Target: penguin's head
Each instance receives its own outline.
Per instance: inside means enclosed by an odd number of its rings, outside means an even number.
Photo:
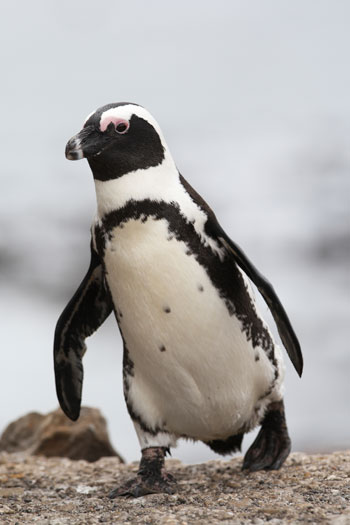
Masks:
[[[140,169],[145,169],[161,164],[164,158],[166,147],[161,131],[157,123],[147,110],[138,105],[130,103],[113,103],[101,107],[88,116],[81,131],[67,142],[65,153],[68,160],[77,160],[85,157],[90,164],[95,180],[108,180],[117,178],[127,173]]]

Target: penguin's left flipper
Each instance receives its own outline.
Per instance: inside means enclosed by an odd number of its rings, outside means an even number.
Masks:
[[[285,418],[284,405],[282,400],[270,404],[262,422],[261,428],[255,440],[246,453],[243,462],[242,470],[248,470],[252,472],[260,470],[278,470],[282,465],[290,453],[291,447],[291,441],[289,436]]]
[[[60,316],[56,326],[54,341],[54,364],[57,396],[62,409],[69,418],[73,420],[78,419],[80,411],[83,375],[82,358],[86,350],[85,339],[96,331],[112,311],[112,302],[108,291],[105,286],[103,269],[98,255],[91,244],[91,262],[86,275],[75,293]]]
[[[289,356],[299,376],[302,376],[303,364],[303,358],[299,342],[285,310],[271,284],[257,269],[248,258],[240,247],[229,238],[216,220],[210,222],[210,233],[214,234],[225,248],[227,253],[231,255],[240,268],[244,271],[251,281],[255,284],[268,306],[276,323],[279,334]]]

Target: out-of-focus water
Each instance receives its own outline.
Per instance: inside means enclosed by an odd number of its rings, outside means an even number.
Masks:
[[[287,416],[294,448],[316,452],[349,447],[350,355],[348,341],[349,318],[350,188],[350,115],[348,57],[350,38],[347,26],[350,8],[346,2],[289,3],[273,1],[225,2],[214,9],[211,2],[178,2],[170,7],[159,1],[135,2],[131,7],[115,0],[97,4],[91,1],[35,1],[21,4],[21,17],[14,3],[3,1],[0,25],[3,86],[1,179],[2,183],[0,216],[1,350],[0,382],[1,394],[0,430],[15,418],[31,410],[48,411],[56,407],[52,358],[52,339],[56,319],[84,275],[89,261],[89,227],[95,208],[93,182],[86,162],[70,163],[63,156],[66,140],[79,129],[86,115],[97,106],[115,100],[132,100],[148,107],[160,123],[179,169],[215,210],[222,225],[273,283],[291,318],[302,345],[306,368],[301,381],[287,362],[286,393]],[[116,324],[111,318],[89,341],[85,362],[84,404],[100,407],[107,416],[114,446],[129,460],[138,459],[138,443],[123,401],[121,374],[122,347]],[[173,455],[189,462],[211,459],[215,455],[202,444],[182,443]],[[263,302],[260,308],[269,315]]]

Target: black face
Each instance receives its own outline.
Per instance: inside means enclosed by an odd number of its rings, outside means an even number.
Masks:
[[[75,160],[85,157],[89,163],[95,179],[104,181],[117,178],[125,174],[138,169],[146,169],[160,164],[164,158],[164,149],[157,131],[148,121],[134,114],[127,121],[124,117],[118,118],[118,112],[113,112],[112,116],[103,114],[110,109],[129,104],[127,103],[119,103],[104,106],[98,109],[94,114],[89,117],[81,131],[66,144],[66,157],[71,160]]]

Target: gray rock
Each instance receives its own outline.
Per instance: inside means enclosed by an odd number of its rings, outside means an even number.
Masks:
[[[34,412],[26,415],[9,424],[0,438],[0,451],[13,452],[25,451],[33,455],[42,455],[48,457],[65,457],[75,460],[83,459],[90,462],[96,461],[102,457],[109,456],[115,456],[119,458],[120,462],[124,462],[111,445],[108,435],[106,421],[99,410],[95,408],[82,407],[78,422],[73,422],[65,416],[60,408],[46,415]]]

